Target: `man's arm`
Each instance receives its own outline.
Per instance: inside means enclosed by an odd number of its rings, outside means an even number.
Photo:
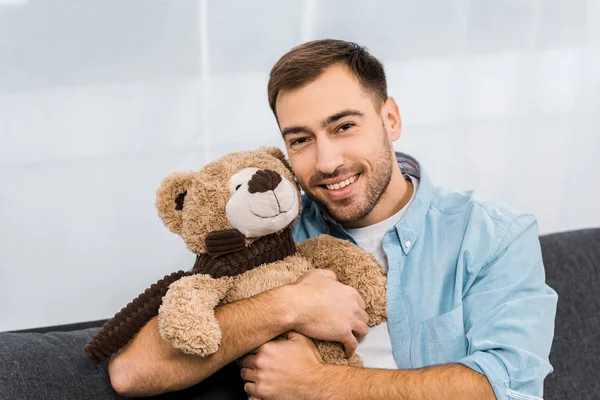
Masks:
[[[524,215],[513,220],[498,238],[497,245],[484,264],[473,263],[469,285],[465,285],[463,300],[464,325],[469,346],[469,354],[454,365],[437,366],[419,370],[390,371],[357,369],[335,366],[322,366],[315,355],[316,349],[301,339],[267,343],[242,360],[242,378],[247,381],[246,390],[257,397],[267,400],[294,391],[298,398],[335,398],[352,393],[362,393],[351,397],[416,399],[429,398],[453,399],[488,398],[491,390],[498,400],[523,399],[542,399],[544,378],[552,371],[548,358],[553,336],[557,296],[546,284],[536,221],[532,216]],[[292,338],[302,337],[293,333]]]
[[[367,332],[364,328],[369,317],[364,310],[364,303],[353,288],[339,283],[331,271],[315,270],[309,272],[295,284],[268,291],[254,297],[215,308],[215,314],[222,331],[221,345],[216,353],[206,357],[185,354],[174,348],[159,335],[156,318],[148,322],[130,342],[109,361],[109,374],[113,388],[119,393],[126,396],[146,396],[187,388],[205,379],[224,366],[288,330],[295,329],[317,338],[342,342],[350,354],[356,348],[357,340],[353,332],[360,338]]]
[[[452,364],[432,367],[415,370],[395,370],[361,369],[344,366],[335,366],[324,364],[320,373],[329,378],[325,380],[320,380],[313,392],[306,398],[315,399],[339,399],[358,398],[368,400],[388,399],[419,400],[437,399],[442,400],[495,400],[495,395],[485,375],[476,372],[471,369],[459,364]]]
[[[187,388],[203,380],[221,368],[248,352],[284,332],[291,325],[289,308],[281,301],[276,301],[282,296],[277,291],[270,291],[249,299],[216,308],[215,314],[222,330],[222,341],[218,351],[210,356],[206,357],[185,354],[174,348],[160,336],[156,317],[149,321],[126,347],[109,361],[109,374],[113,388],[120,394],[126,396],[147,396]]]
[[[553,337],[557,300],[557,293],[546,285],[544,268],[539,240],[537,224],[532,215],[521,215],[509,224],[495,252],[484,266],[475,274],[471,284],[465,286],[463,301],[464,324],[469,347],[469,355],[457,362],[486,375],[493,388],[498,400],[505,400],[525,398],[538,399],[543,398],[543,381],[552,370],[549,357]]]
[[[312,399],[347,399],[351,398],[370,399],[398,399],[423,400],[427,399],[458,400],[492,400],[496,398],[486,376],[462,365],[452,364],[415,370],[394,370],[368,369],[326,364],[322,360],[316,347],[310,339],[295,332],[287,332],[287,341],[274,341],[261,346],[256,352],[243,358],[241,376],[246,381],[245,390],[251,395],[266,400],[283,398]]]

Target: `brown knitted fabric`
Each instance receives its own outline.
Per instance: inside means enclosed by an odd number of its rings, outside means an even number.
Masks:
[[[287,228],[280,233],[274,233],[260,238],[250,244],[239,251],[219,256],[212,256],[205,254],[198,255],[193,269],[193,273],[209,274],[214,278],[220,278],[226,276],[234,276],[243,273],[266,263],[270,263],[281,260],[296,253],[296,246],[293,239],[291,229]]]
[[[110,357],[129,342],[129,341],[151,318],[157,315],[163,297],[166,293],[170,284],[185,276],[193,275],[191,272],[179,271],[166,276],[152,285],[108,321],[103,326],[84,347],[84,353],[95,362],[98,363]]]
[[[229,229],[227,230],[213,231],[208,234],[205,240],[205,245],[207,252],[210,256],[217,257],[226,254],[236,252],[242,250],[245,246],[245,238],[239,230],[235,229]]]
[[[189,272],[179,271],[166,276],[151,286],[108,321],[104,325],[84,347],[84,352],[89,358],[98,363],[110,357],[127,344],[140,329],[152,318],[157,315],[164,296],[167,292],[170,284],[186,276],[197,274],[208,274],[215,278],[240,274],[266,263],[276,262],[296,253],[296,249],[291,230],[288,228],[280,233],[276,233],[262,237],[236,252],[217,256],[206,254],[198,254],[193,270]],[[231,237],[227,233],[225,237]]]

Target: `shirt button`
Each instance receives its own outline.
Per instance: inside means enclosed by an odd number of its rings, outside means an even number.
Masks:
[[[405,244],[406,247],[409,248],[411,247],[411,241],[406,241]]]

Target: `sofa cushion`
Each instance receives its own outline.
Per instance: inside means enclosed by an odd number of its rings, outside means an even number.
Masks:
[[[90,328],[82,330],[67,332],[33,333],[0,333],[0,385],[3,398],[10,399],[38,399],[42,398],[55,399],[63,398],[68,399],[82,399],[86,398],[103,399],[111,399],[121,398],[112,390],[107,371],[107,363],[96,365],[85,358],[82,351],[83,346],[98,328]]]
[[[559,295],[555,334],[550,360],[555,370],[545,381],[545,399],[600,399],[600,380],[596,378],[600,369],[600,256],[600,228],[547,235],[540,238],[548,283]],[[41,328],[36,332],[0,333],[0,399],[122,399],[111,388],[107,372],[107,363],[93,364],[83,354],[83,347],[100,326],[69,332],[54,332],[73,329],[61,329]],[[154,397],[154,399],[246,399],[238,368],[231,364],[201,383],[186,390]]]
[[[0,399],[65,399],[94,399],[105,400],[124,399],[113,390],[108,375],[108,362],[93,364],[83,353],[83,347],[100,328],[95,327],[68,332],[12,332],[0,333],[0,395]],[[247,399],[237,366],[231,364],[199,384],[185,390],[153,397],[149,399],[200,399],[204,400],[229,399]]]
[[[555,370],[545,381],[545,400],[566,399],[600,399],[600,379],[598,379],[600,366],[600,229],[584,230],[560,233],[544,236],[540,239],[548,284],[558,292],[558,307],[555,328],[555,336],[550,356],[550,361]]]

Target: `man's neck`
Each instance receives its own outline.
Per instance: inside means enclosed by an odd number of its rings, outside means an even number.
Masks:
[[[361,228],[373,225],[382,221],[394,215],[408,204],[413,195],[414,188],[412,182],[405,179],[397,163],[393,164],[392,175],[389,183],[374,207],[369,214],[357,221],[348,222],[343,224],[343,228],[352,229]]]

